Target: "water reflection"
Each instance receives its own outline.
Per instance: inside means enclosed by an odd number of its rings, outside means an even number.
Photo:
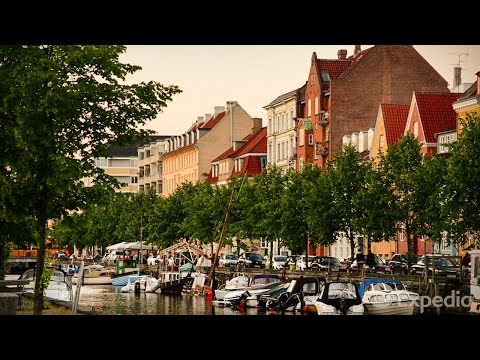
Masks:
[[[246,315],[257,315],[257,309],[248,309],[244,312],[242,312],[228,308],[213,308],[212,304],[207,297],[191,295],[166,295],[154,293],[141,293],[137,295],[133,293],[121,293],[120,288],[108,285],[90,285],[82,287],[80,295],[80,304],[89,308],[114,314],[131,315]]]

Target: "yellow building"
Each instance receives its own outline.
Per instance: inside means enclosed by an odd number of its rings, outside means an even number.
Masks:
[[[460,134],[461,128],[460,118],[465,118],[467,113],[472,113],[476,112],[480,114],[480,71],[476,73],[477,79],[467,90],[457,101],[453,103],[453,108],[457,114],[457,134]]]
[[[236,101],[228,101],[225,106],[215,106],[213,115],[207,114],[203,117],[198,117],[197,121],[182,135],[172,137],[165,143],[165,152],[162,157],[163,183],[163,194],[168,197],[177,187],[186,182],[195,182],[207,179],[211,166],[211,161],[221,153],[233,146],[235,141],[240,141],[251,132],[252,118]],[[229,168],[224,170],[228,172]]]
[[[395,144],[404,133],[405,128],[410,107],[410,105],[384,104],[380,104],[375,127],[372,144],[370,151],[370,157],[374,162],[378,162],[378,156],[380,152],[385,153],[387,148]]]

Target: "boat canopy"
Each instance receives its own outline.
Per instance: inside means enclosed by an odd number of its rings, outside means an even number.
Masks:
[[[368,286],[372,284],[383,283],[398,284],[402,284],[400,280],[399,279],[391,278],[368,278],[361,282],[358,287],[358,291],[361,298],[363,298],[364,293],[366,288],[368,288]]]

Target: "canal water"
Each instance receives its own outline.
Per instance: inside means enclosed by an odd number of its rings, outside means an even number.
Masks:
[[[107,312],[112,314],[125,315],[255,315],[258,313],[256,309],[248,309],[243,312],[226,308],[213,307],[210,299],[206,296],[186,294],[176,295],[167,295],[155,293],[143,293],[137,294],[120,292],[120,287],[108,285],[86,285],[81,288],[79,304],[95,311]],[[74,294],[77,288],[74,285]]]

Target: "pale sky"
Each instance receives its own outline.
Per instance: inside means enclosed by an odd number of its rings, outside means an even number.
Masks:
[[[347,57],[353,54],[354,45],[135,45],[128,46],[125,54],[121,57],[120,61],[141,66],[143,69],[126,79],[133,83],[154,80],[166,85],[178,85],[183,92],[174,96],[162,113],[145,127],[164,135],[176,135],[185,132],[198,116],[203,116],[207,113],[212,114],[214,106],[225,106],[227,101],[236,101],[253,117],[261,117],[265,126],[266,111],[262,108],[280,95],[302,86],[308,78],[311,56],[314,50],[318,57],[336,59],[338,49],[348,49]],[[480,71],[480,45],[415,45],[414,47],[443,77],[451,86],[453,79],[453,68],[461,59],[462,75],[462,83],[473,83],[476,78],[475,73]],[[373,45],[362,45],[363,50]]]

